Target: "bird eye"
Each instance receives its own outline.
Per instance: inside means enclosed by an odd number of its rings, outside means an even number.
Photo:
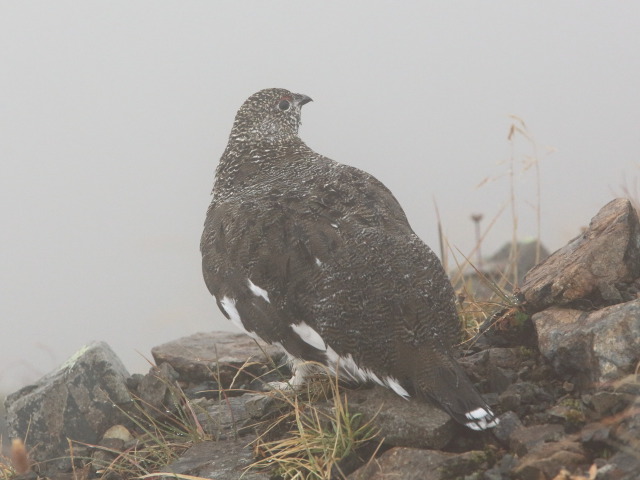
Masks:
[[[285,111],[289,109],[291,105],[291,104],[288,100],[284,99],[283,99],[279,102],[278,107],[281,111]]]

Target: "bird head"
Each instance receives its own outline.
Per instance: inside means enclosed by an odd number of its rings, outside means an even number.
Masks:
[[[297,137],[301,113],[301,106],[313,100],[309,97],[301,94],[296,94],[284,89],[271,88],[259,91],[247,99],[238,111],[233,126],[230,139],[242,142],[260,142],[277,143]]]

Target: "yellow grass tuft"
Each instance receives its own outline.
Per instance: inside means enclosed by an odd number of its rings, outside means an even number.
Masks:
[[[274,421],[256,441],[254,446],[258,460],[248,468],[253,469],[269,469],[286,480],[326,480],[345,477],[340,467],[340,461],[358,453],[359,448],[376,439],[378,433],[371,421],[364,422],[359,414],[350,414],[347,398],[340,394],[337,377],[328,375],[329,380],[325,379],[310,383],[308,391],[300,393],[274,392],[289,404],[290,410]],[[332,408],[318,406],[317,401],[323,399],[331,400]],[[284,426],[286,433],[269,440],[269,433],[273,431],[282,431]]]

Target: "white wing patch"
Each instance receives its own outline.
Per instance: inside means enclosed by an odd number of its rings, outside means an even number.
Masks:
[[[290,325],[293,330],[304,342],[317,349],[325,352],[327,348],[325,343],[320,334],[307,324],[303,321],[298,324],[292,324]]]
[[[323,265],[322,261],[318,258],[316,256],[315,261],[316,265],[319,267],[321,267]]]
[[[248,335],[252,338],[259,340],[260,338],[255,332],[251,332],[246,329],[241,319],[238,311],[236,307],[236,300],[226,296],[224,296],[220,302],[220,303],[229,316],[231,321],[235,326]]]
[[[385,377],[385,384],[390,388],[396,393],[407,400],[410,396],[409,393],[401,386],[397,379],[390,376]]]
[[[342,378],[353,381],[360,382],[372,381],[382,386],[389,388],[404,398],[410,398],[409,393],[402,387],[397,379],[390,376],[382,379],[375,373],[371,369],[359,367],[351,354],[345,356],[341,356],[332,348],[326,344],[319,333],[303,321],[298,324],[290,324],[292,330],[307,344],[319,350],[326,352],[327,360],[327,366],[333,374],[338,373]]]
[[[307,362],[295,358],[291,358],[291,366],[293,374],[289,382],[293,387],[298,387],[304,384],[306,379],[315,369],[314,367]]]
[[[495,418],[493,413],[481,407],[478,408],[467,413],[466,412],[465,417],[471,421],[464,423],[467,427],[473,430],[479,431],[488,429],[496,426],[499,424],[499,420]]]
[[[489,415],[489,413],[483,408],[480,407],[476,409],[465,414],[465,418],[466,417],[471,420],[475,420],[483,418]]]
[[[270,298],[269,300],[268,292],[264,289],[256,285],[249,279],[247,279],[247,282],[249,287],[251,291],[254,295],[262,297],[267,303],[270,303]]]
[[[235,306],[236,300],[226,296],[224,296],[220,302],[220,303],[229,316],[232,323],[242,330],[246,330],[240,318],[238,311]]]
[[[357,365],[351,354],[344,356],[340,356],[330,347],[328,347],[327,352],[328,366],[334,373],[338,371],[339,375],[346,379],[358,382],[363,382],[372,381],[382,386],[387,386],[374,372],[367,368],[362,368]]]

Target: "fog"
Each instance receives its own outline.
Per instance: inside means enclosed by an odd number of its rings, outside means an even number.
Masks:
[[[475,2],[196,2],[192,1],[30,2],[0,2],[0,180],[1,210],[0,391],[10,391],[40,377],[90,340],[108,341],[132,372],[147,370],[150,347],[194,332],[217,329],[234,330],[219,313],[201,278],[199,240],[217,162],[225,146],[236,110],[249,95],[265,87],[283,87],[315,99],[304,107],[300,135],[311,148],[334,159],[367,170],[386,184],[404,207],[415,231],[437,251],[437,206],[452,252],[467,254],[475,243],[471,213],[484,213],[483,229],[495,218],[482,249],[489,254],[512,237],[514,205],[519,239],[537,235],[538,186],[542,240],[549,250],[557,249],[578,233],[602,205],[637,184],[640,143],[640,4],[636,2]],[[524,121],[531,141],[520,135],[507,139],[514,115]],[[512,184],[516,203],[509,203]]]

